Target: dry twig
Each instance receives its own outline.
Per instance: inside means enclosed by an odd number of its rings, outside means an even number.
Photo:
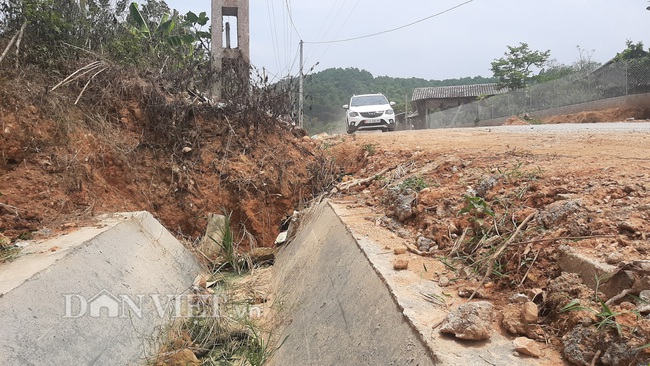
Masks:
[[[599,238],[613,238],[618,237],[615,235],[595,235],[591,236],[587,236],[567,237],[560,237],[552,238],[536,239],[522,242],[518,242],[510,243],[509,245],[515,246],[529,244],[544,242],[551,242],[561,240],[581,240]]]
[[[455,243],[450,253],[450,256],[452,256],[457,253],[465,238],[468,231],[469,231],[469,227],[466,227],[463,231],[462,235],[461,236]]]
[[[523,284],[530,271],[533,267],[533,266],[539,255],[541,251],[541,250],[542,249],[538,250],[533,260],[530,264],[519,285],[521,287]]]
[[[435,254],[430,252],[425,252],[421,251],[414,246],[408,243],[404,243],[404,244],[409,251],[415,254],[425,257],[431,257],[435,256]]]
[[[53,87],[50,92],[54,91],[58,88],[69,84],[84,77],[84,76],[92,74],[81,91],[76,100],[74,104],[76,105],[79,101],[81,97],[91,82],[96,76],[108,69],[109,64],[102,60],[98,61],[95,61],[88,64],[77,70],[71,74],[62,81]]]
[[[21,28],[18,34],[18,37],[15,44],[16,49],[15,56],[16,54],[15,65],[17,69],[19,66],[19,57],[20,47],[26,26],[27,22],[25,21],[21,27]]]
[[[381,176],[385,174],[389,171],[395,169],[393,168],[385,168],[379,172],[369,177],[365,178],[342,183],[337,186],[338,191],[345,191],[355,186],[364,184],[374,180]]]
[[[524,226],[538,214],[537,210],[528,216],[517,228],[511,237],[506,242],[502,244],[496,252],[491,255],[488,262],[486,271],[482,279],[468,299],[467,302],[471,301],[476,294],[480,287],[482,286],[489,275],[496,260],[518,235]]]
[[[18,210],[20,210],[17,207],[10,205],[2,203],[0,203],[0,207],[4,208],[9,210],[10,209],[14,211],[15,216],[19,216]]]
[[[27,24],[27,22],[24,22],[21,28],[12,38],[0,57],[0,64],[6,55],[14,44],[16,44],[16,48],[17,48],[16,52],[18,55],[19,46],[22,39],[23,34]]]

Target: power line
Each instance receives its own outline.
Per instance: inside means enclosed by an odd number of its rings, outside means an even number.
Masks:
[[[269,23],[271,31],[272,48],[273,48],[276,64],[277,68],[280,69],[280,57],[278,49],[277,30],[277,26],[275,23],[275,14],[274,10],[272,11],[273,6],[271,1],[267,0],[267,12],[269,19]]]
[[[338,37],[338,36],[340,32],[345,26],[356,9],[360,1],[361,0],[357,0],[352,8],[348,13],[348,15],[341,25],[342,26],[339,26],[337,31],[334,36],[334,38]],[[327,45],[324,50],[318,58],[322,58],[327,52],[331,46],[332,45],[331,43],[327,44]]]
[[[368,38],[392,32],[406,28],[425,21],[432,18],[439,16],[454,10],[474,1],[475,0],[470,0],[443,11],[399,27],[375,33],[362,36],[345,39],[329,41],[319,41],[311,42],[305,41],[304,44],[327,44],[340,43],[352,41],[361,39]]]
[[[294,30],[300,39],[302,39],[298,30],[294,23],[291,11],[288,1],[289,0],[285,0],[285,3],[289,17],[290,22]]]

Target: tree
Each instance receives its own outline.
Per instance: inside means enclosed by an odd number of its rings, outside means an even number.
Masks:
[[[533,73],[532,67],[542,68],[547,62],[550,56],[550,50],[542,52],[538,51],[530,51],[528,43],[520,43],[520,46],[507,46],[508,50],[502,58],[493,60],[491,69],[494,75],[498,80],[497,85],[498,89],[508,88],[514,90],[524,88],[538,77],[532,75]]]
[[[584,49],[578,45],[577,48],[579,55],[578,59],[573,65],[574,70],[580,72],[590,72],[596,69],[601,66],[601,63],[592,60],[595,50],[588,51]]]
[[[625,61],[640,58],[644,58],[650,56],[649,52],[644,50],[644,45],[642,40],[635,44],[631,40],[627,40],[626,43],[627,48],[615,56],[614,61]]]

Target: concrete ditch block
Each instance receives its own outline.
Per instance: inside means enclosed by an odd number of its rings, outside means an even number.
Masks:
[[[0,268],[0,365],[127,365],[144,364],[146,356],[151,354],[159,344],[153,337],[157,327],[166,325],[172,317],[187,315],[178,309],[188,297],[192,281],[201,268],[195,257],[146,211],[107,216],[98,227],[85,228],[64,236],[39,243],[31,243],[16,261]]]
[[[323,203],[315,208],[303,218],[304,222],[291,243],[283,247],[277,255],[275,285],[278,289],[277,295],[283,309],[280,316],[289,319],[282,327],[279,339],[288,337],[272,358],[270,365],[430,365],[438,362],[408,323],[401,310],[350,233],[327,203]]]
[[[619,271],[617,267],[612,265],[600,262],[574,251],[566,245],[559,248],[558,264],[563,272],[574,273],[579,275],[583,283],[590,288],[595,289],[598,285],[598,290],[604,293],[606,298],[610,298],[631,287],[634,281],[634,275],[623,271]]]
[[[285,320],[277,329],[277,339],[285,340],[268,365],[433,365],[460,366],[489,364],[496,365],[560,365],[558,357],[548,355],[545,360],[516,357],[512,340],[494,331],[489,341],[463,341],[440,333],[438,327],[447,314],[447,310],[435,306],[421,295],[441,290],[433,283],[410,271],[394,271],[390,256],[368,236],[356,232],[349,226],[350,214],[343,206],[324,201],[306,212],[294,239],[280,249],[276,259],[274,283],[277,290],[275,302],[279,304],[279,318]]]

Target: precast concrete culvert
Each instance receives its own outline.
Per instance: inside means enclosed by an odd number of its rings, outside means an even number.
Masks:
[[[439,325],[452,309],[435,306],[424,298],[421,294],[441,292],[436,282],[420,278],[412,271],[395,271],[391,258],[393,253],[372,240],[372,236],[357,232],[352,224],[369,220],[346,208],[346,204],[324,201],[306,212],[292,240],[279,251],[276,258],[275,294],[282,323],[276,338],[284,341],[271,360],[272,365],[551,365],[563,364],[559,357],[533,358],[518,356],[514,350],[513,338],[506,337],[495,330],[489,340],[477,341],[466,341],[439,333]],[[382,228],[370,223],[370,231],[377,235],[390,235],[380,232]]]
[[[134,365],[146,363],[146,358],[155,352],[159,342],[154,335],[174,317],[183,315],[172,313],[188,294],[194,278],[200,271],[200,266],[192,253],[147,212],[108,215],[95,226],[81,229],[70,234],[24,247],[21,258],[0,267],[0,365]]]

